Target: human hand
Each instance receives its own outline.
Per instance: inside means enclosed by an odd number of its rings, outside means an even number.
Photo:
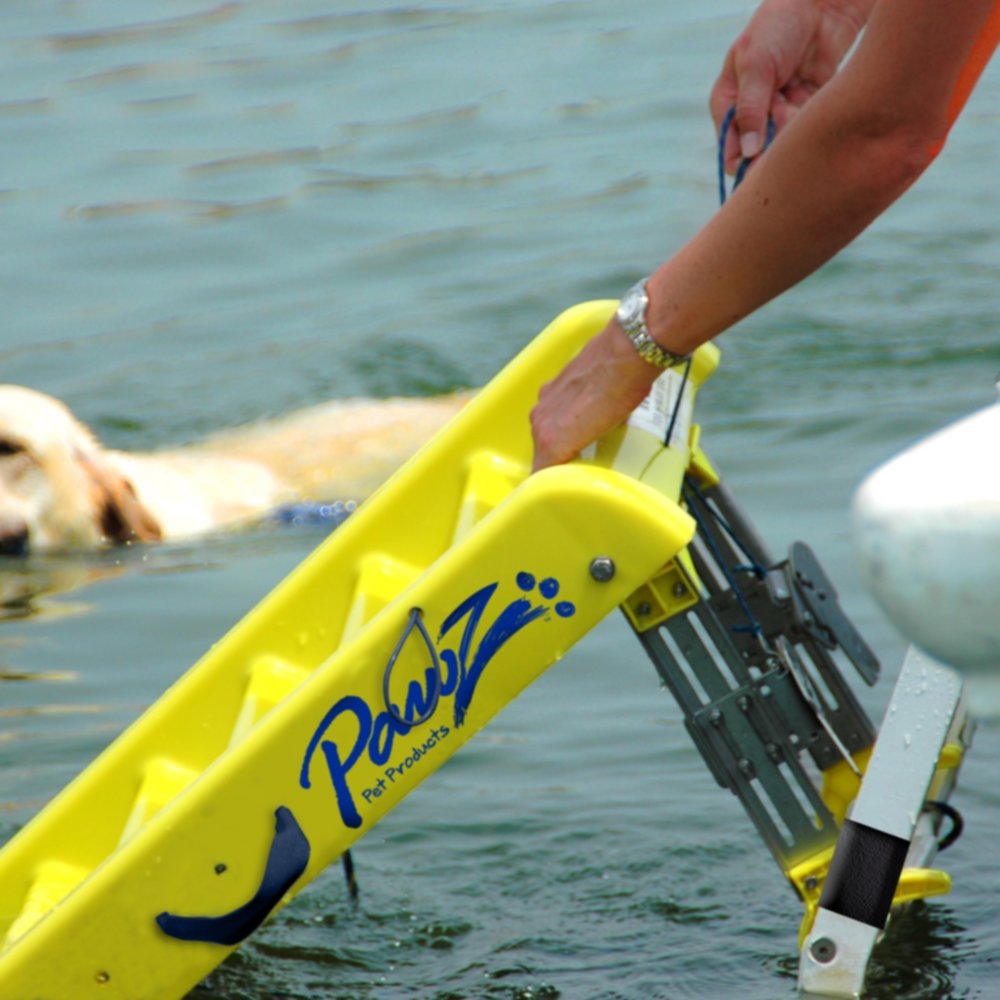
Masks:
[[[710,94],[710,109],[718,132],[730,107],[737,109],[727,137],[723,154],[726,171],[733,174],[742,159],[751,159],[762,151],[769,116],[779,132],[818,89],[830,80],[867,20],[876,0],[765,0],[727,53],[721,73]]]
[[[661,371],[640,357],[614,319],[605,329],[588,343],[557,377],[543,386],[530,417],[535,447],[533,471],[572,460],[585,447],[624,421],[648,394]]]

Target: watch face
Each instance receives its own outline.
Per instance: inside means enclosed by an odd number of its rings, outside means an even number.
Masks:
[[[628,290],[621,299],[618,311],[618,318],[622,325],[630,328],[638,326],[644,322],[644,314],[648,299],[644,288],[641,283]]]

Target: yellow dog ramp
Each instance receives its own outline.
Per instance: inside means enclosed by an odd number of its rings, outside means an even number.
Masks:
[[[528,475],[532,451],[528,416],[540,387],[608,321],[614,302],[579,305],[556,320],[443,430],[0,852],[0,996],[19,999],[164,998],[182,996],[276,909],[342,853],[587,631],[674,558],[693,535],[693,523],[675,502],[696,429],[686,424],[668,449],[652,434],[610,436],[595,459]],[[689,418],[694,392],[717,364],[717,351],[703,348],[676,391],[671,413]]]

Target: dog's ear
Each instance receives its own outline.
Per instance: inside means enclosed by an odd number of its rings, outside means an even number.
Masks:
[[[79,455],[81,464],[91,479],[96,517],[96,525],[104,541],[113,544],[124,544],[137,541],[146,542],[159,541],[162,537],[161,527],[146,508],[140,503],[130,482],[114,470],[101,466],[85,455]]]

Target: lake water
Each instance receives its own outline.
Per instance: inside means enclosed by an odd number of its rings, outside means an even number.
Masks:
[[[0,381],[27,384],[62,397],[110,446],[149,449],[334,397],[432,393],[485,382],[560,310],[579,300],[614,297],[679,245],[716,210],[715,149],[706,98],[724,52],[753,5],[734,1],[455,0],[448,4],[292,0],[127,4],[119,0],[40,1],[0,9],[0,99],[3,323],[0,327]],[[733,797],[716,788],[640,648],[614,615],[357,846],[361,904],[351,907],[336,869],[319,879],[193,994],[198,998],[792,998],[800,907]],[[994,184],[1000,152],[1000,63],[990,68],[944,153],[920,185],[835,263],[722,339],[724,364],[699,403],[707,449],[776,553],[802,537],[818,552],[856,623],[883,660],[885,680],[861,699],[880,718],[904,647],[861,588],[848,543],[851,490],[871,467],[923,433],[991,401],[999,365],[1000,223]],[[11,603],[0,626],[0,841],[9,836],[319,542],[316,532],[286,528],[118,556],[6,566],[3,589],[53,592]],[[944,859],[956,882],[951,895],[910,912],[880,949],[870,978],[872,998],[935,998],[1000,996],[999,723],[983,722],[956,798],[968,831]]]

